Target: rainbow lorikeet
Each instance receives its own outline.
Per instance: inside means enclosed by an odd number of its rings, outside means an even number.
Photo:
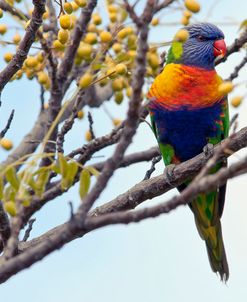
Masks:
[[[166,64],[163,70],[155,79],[149,91],[148,96],[150,100],[149,109],[153,130],[158,142],[165,165],[176,164],[187,160],[202,152],[205,146],[209,144],[216,144],[228,136],[229,120],[227,98],[218,92],[218,86],[222,83],[222,79],[217,75],[214,65],[215,57],[226,55],[226,46],[224,40],[224,35],[220,29],[213,24],[205,23],[198,23],[185,27],[189,34],[189,38],[184,43],[174,42],[169,51]],[[225,185],[212,192],[200,194],[195,200],[191,201],[189,205],[194,215],[197,228],[201,237],[205,242],[212,271],[220,273],[221,280],[228,280],[229,272],[223,241],[220,219],[223,211],[226,189]],[[189,180],[177,188],[181,191],[188,185],[191,180]],[[216,164],[213,173],[220,169],[226,163]]]

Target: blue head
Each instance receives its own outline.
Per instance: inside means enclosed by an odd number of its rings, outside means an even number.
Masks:
[[[212,24],[208,23],[197,23],[184,28],[189,32],[189,38],[183,45],[183,53],[178,63],[186,65],[204,68],[209,70],[214,68],[214,62],[216,57],[220,55],[225,55],[226,51],[226,46],[224,40],[224,34],[219,28]]]

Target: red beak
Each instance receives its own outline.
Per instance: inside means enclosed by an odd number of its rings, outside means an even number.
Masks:
[[[220,55],[225,56],[227,50],[226,47],[225,41],[222,39],[220,40],[216,40],[213,45],[214,49],[214,55],[215,57],[220,56]]]

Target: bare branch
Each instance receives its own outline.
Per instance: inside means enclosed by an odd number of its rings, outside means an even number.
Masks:
[[[45,11],[45,0],[33,0],[34,8],[30,24],[26,29],[26,33],[21,42],[17,50],[16,54],[15,54],[10,62],[3,70],[0,74],[0,93],[12,77],[22,66],[24,61],[27,57],[30,48],[35,40],[35,37],[37,32],[39,28],[42,23],[42,16]]]
[[[15,110],[12,110],[7,122],[6,126],[5,127],[0,133],[0,138],[3,138],[9,129],[13,119]]]
[[[240,65],[235,66],[234,70],[231,74],[227,79],[227,81],[231,81],[238,77],[240,70],[246,65],[247,61],[247,52],[246,54],[242,60],[239,64]]]
[[[30,219],[28,223],[28,227],[27,230],[26,230],[22,241],[25,242],[27,241],[29,237],[33,227],[33,225],[36,220],[35,218],[31,219]]]

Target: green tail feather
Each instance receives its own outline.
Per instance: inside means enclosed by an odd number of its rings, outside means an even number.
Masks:
[[[213,192],[206,194],[202,194],[195,200],[190,204],[191,209],[195,216],[195,220],[198,231],[202,239],[205,241],[209,260],[213,272],[219,273],[222,281],[227,281],[229,277],[229,270],[225,251],[221,227],[220,218],[218,212],[218,192]]]

